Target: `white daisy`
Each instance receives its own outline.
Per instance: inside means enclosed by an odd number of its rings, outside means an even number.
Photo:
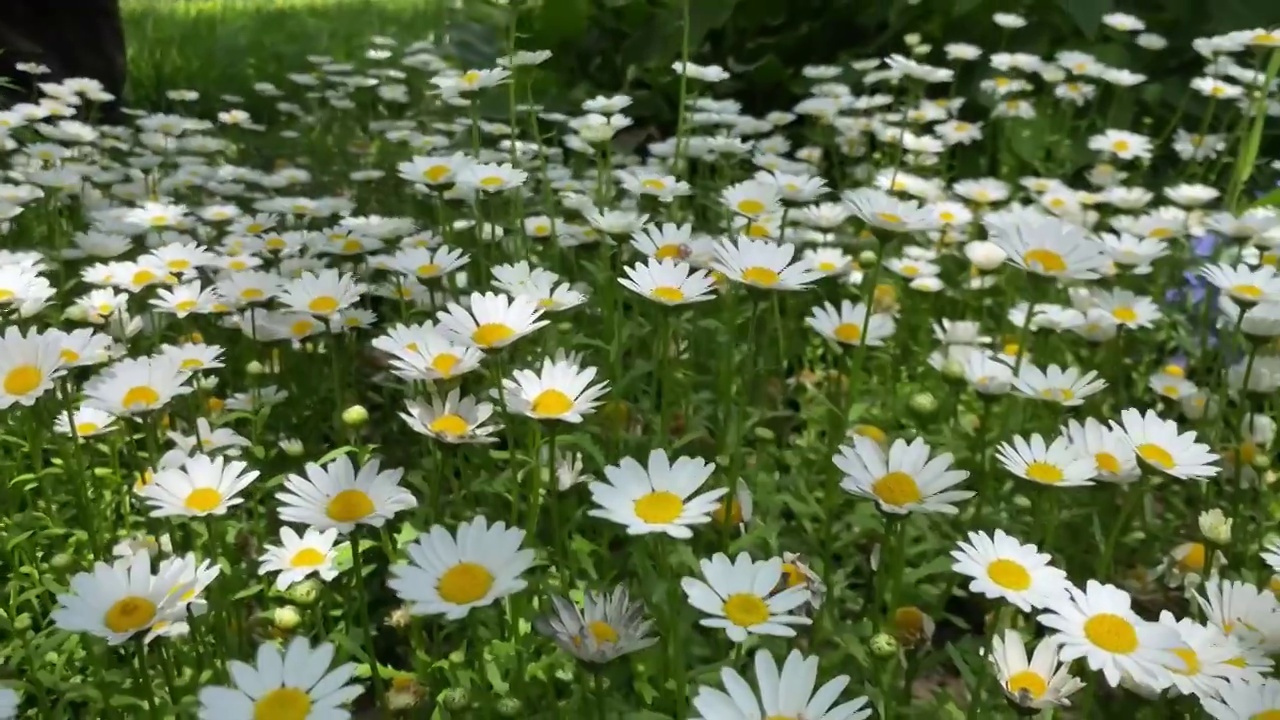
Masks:
[[[608,390],[607,380],[591,386],[592,380],[596,377],[597,369],[593,367],[582,368],[571,358],[545,358],[539,373],[526,369],[515,370],[512,379],[502,379],[507,409],[511,412],[542,420],[558,420],[571,423],[581,423],[585,414],[589,414],[600,404],[599,400]]]
[[[1084,687],[1084,683],[1070,674],[1070,663],[1059,664],[1058,647],[1054,641],[1042,640],[1028,662],[1024,640],[1017,630],[1011,628],[1004,631],[1003,638],[997,636],[992,639],[992,652],[989,659],[995,667],[997,678],[1007,697],[1013,702],[1023,707],[1037,709],[1071,706],[1068,697]]]
[[[968,478],[968,471],[950,469],[953,459],[952,453],[944,453],[930,459],[930,448],[921,437],[909,443],[901,439],[896,439],[887,452],[870,437],[854,436],[852,447],[843,444],[832,460],[845,475],[840,487],[855,495],[874,500],[882,511],[894,514],[920,512],[954,514],[959,512],[953,503],[973,497],[973,491],[948,490]]]
[[[810,593],[804,584],[777,591],[783,576],[781,557],[754,562],[746,552],[741,552],[733,562],[724,553],[717,553],[711,559],[699,561],[705,580],[689,577],[681,579],[681,585],[692,606],[711,616],[698,621],[701,626],[724,629],[732,642],[745,642],[750,633],[793,638],[797,632],[790,626],[812,624],[810,618],[789,613],[807,602]]]
[[[812,308],[809,316],[805,318],[805,324],[828,339],[841,344],[854,345],[865,344],[872,347],[881,346],[894,333],[896,326],[893,316],[888,313],[869,313],[867,305],[861,302],[854,304],[847,299],[842,301],[839,310],[829,302]]]
[[[71,578],[68,592],[58,596],[59,607],[50,616],[57,627],[72,632],[84,632],[104,638],[112,645],[121,644],[138,633],[148,630],[159,622],[171,622],[183,617],[185,610],[180,598],[190,588],[179,583],[183,568],[171,563],[164,573],[153,577],[149,552],[143,551],[115,561],[112,566],[98,561],[92,571],[81,572]]]
[[[1012,443],[1000,443],[996,449],[997,458],[1010,473],[1039,484],[1057,487],[1073,487],[1090,485],[1097,472],[1096,462],[1092,456],[1084,453],[1065,436],[1058,436],[1048,446],[1040,434],[1032,434],[1028,440],[1019,435],[1014,435]]]
[[[792,262],[796,246],[785,243],[779,243],[740,236],[735,244],[724,238],[715,246],[715,258],[712,262],[712,267],[733,281],[768,290],[802,290],[820,276],[803,262]]]
[[[655,302],[667,305],[680,305],[711,300],[715,282],[705,270],[697,269],[677,260],[649,258],[647,262],[624,268],[627,278],[619,278],[619,283],[628,289]]]
[[[309,527],[301,537],[291,528],[283,525],[280,530],[281,545],[266,545],[263,553],[259,558],[258,574],[279,573],[274,584],[277,590],[282,591],[312,574],[316,574],[326,583],[339,574],[335,564],[336,555],[334,545],[338,535],[338,528],[330,528],[324,531]]]
[[[295,637],[287,646],[283,654],[273,642],[264,642],[259,646],[255,666],[233,660],[227,665],[233,686],[205,686],[199,692],[199,720],[259,720],[266,718],[297,720],[346,720],[351,714],[344,707],[362,693],[362,687],[348,684],[357,669],[355,663],[347,663],[330,670],[335,654],[334,645],[324,642],[313,648],[305,637]]]
[[[546,325],[548,321],[539,319],[543,313],[535,300],[526,296],[511,296],[495,293],[472,293],[467,308],[451,302],[445,310],[437,313],[440,331],[455,338],[461,343],[487,350],[502,348]]]
[[[1143,414],[1133,407],[1121,411],[1121,423],[1112,422],[1113,428],[1125,436],[1136,454],[1146,467],[1180,479],[1208,480],[1220,471],[1212,465],[1221,459],[1205,444],[1196,442],[1195,431],[1179,432],[1175,421],[1161,419],[1152,409]]]
[[[1056,402],[1064,406],[1071,407],[1081,405],[1086,398],[1099,392],[1107,386],[1106,381],[1099,378],[1096,370],[1083,373],[1077,368],[1071,366],[1064,368],[1052,363],[1045,371],[1032,364],[1024,362],[1013,382],[1018,394],[1028,398]]]
[[[728,492],[726,487],[718,487],[696,495],[715,469],[715,465],[694,457],[679,457],[672,464],[664,450],[655,449],[650,452],[646,468],[631,457],[625,458],[616,466],[605,466],[604,473],[608,482],[590,482],[589,487],[593,502],[600,507],[590,510],[587,514],[626,526],[628,534],[634,535],[661,532],[678,539],[692,538],[691,526],[709,522],[720,498]]]
[[[1025,544],[997,529],[992,536],[982,532],[968,532],[968,541],[958,541],[959,549],[951,551],[951,555],[956,561],[952,566],[953,571],[970,577],[969,590],[993,599],[1002,598],[1015,605],[1025,612],[1030,612],[1032,608],[1043,608],[1065,596],[1068,583],[1066,573],[1052,565],[1052,557],[1046,553],[1041,553],[1035,545]]]
[[[213,458],[203,453],[186,458],[181,467],[163,469],[155,473],[152,481],[142,488],[140,494],[152,508],[150,515],[155,518],[177,515],[195,517],[225,514],[229,508],[244,502],[237,495],[260,475],[257,471],[246,472],[247,463],[236,461],[228,462],[222,457]]]
[[[349,457],[344,453],[323,467],[315,463],[307,463],[304,469],[305,477],[292,473],[284,480],[284,490],[278,497],[282,504],[278,512],[282,520],[306,525],[321,530],[336,528],[343,533],[349,532],[359,525],[381,526],[398,512],[416,507],[418,503],[412,494],[398,485],[403,473],[402,469],[380,470],[380,459],[372,458],[356,472]]]
[[[757,686],[755,690],[731,667],[722,668],[721,675],[724,691],[703,685],[698,688],[692,704],[699,714],[694,720],[784,720],[793,718],[807,720],[866,720],[873,712],[864,708],[869,700],[862,696],[835,706],[840,695],[850,683],[849,675],[840,675],[828,681],[815,691],[819,658],[815,656],[806,657],[797,650],[791,650],[780,672],[772,655],[763,648],[756,652],[754,663]]]

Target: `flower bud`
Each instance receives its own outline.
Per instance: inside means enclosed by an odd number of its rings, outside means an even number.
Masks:
[[[497,702],[496,709],[499,716],[509,718],[514,718],[519,716],[523,710],[523,706],[521,702],[518,698],[510,697],[504,697]]]
[[[471,700],[469,692],[465,688],[457,687],[447,689],[441,696],[440,701],[442,706],[446,709],[452,711],[461,711],[467,709],[471,704]]]
[[[869,643],[869,649],[874,657],[883,658],[893,657],[899,650],[899,642],[890,634],[881,632],[872,637]]]
[[[860,252],[857,259],[860,266],[868,267],[878,262],[878,254],[872,250],[865,250]]]
[[[925,392],[913,394],[909,400],[909,405],[913,411],[925,415],[933,414],[938,408],[938,403],[936,399],[932,394]]]
[[[1007,255],[998,245],[989,241],[971,241],[964,246],[964,253],[971,263],[981,271],[990,271],[995,269],[1005,262]]]
[[[50,567],[57,569],[64,569],[70,566],[73,560],[72,556],[66,553],[57,553],[50,560]]]
[[[273,609],[271,616],[271,622],[276,629],[285,632],[289,632],[294,630],[302,623],[302,616],[296,607],[288,605]]]
[[[1275,437],[1277,426],[1275,421],[1267,415],[1256,413],[1249,413],[1242,419],[1240,431],[1242,435],[1251,439],[1254,444],[1262,448],[1270,447]]]
[[[250,362],[246,365],[246,373],[250,375],[260,375],[266,372],[265,366],[260,362],[255,360]]]
[[[310,605],[316,602],[320,595],[323,585],[317,580],[313,578],[308,578],[289,587],[285,594],[290,601],[299,605]]]
[[[1202,534],[1209,542],[1219,545],[1225,545],[1230,544],[1233,521],[1225,516],[1222,510],[1215,508],[1201,513],[1198,518],[1199,529]]]
[[[369,414],[366,408],[357,404],[347,408],[342,412],[341,417],[344,424],[353,427],[357,427],[366,423],[369,418]]]

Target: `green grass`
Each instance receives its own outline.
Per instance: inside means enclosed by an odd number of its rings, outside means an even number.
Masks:
[[[133,106],[157,111],[173,105],[164,97],[167,90],[183,88],[201,91],[200,111],[226,108],[220,97],[223,93],[245,96],[248,110],[268,100],[253,96],[252,84],[258,81],[283,82],[282,72],[303,71],[307,65],[306,55],[328,55],[339,61],[359,60],[374,34],[388,34],[404,42],[427,38],[442,23],[442,5],[427,0],[124,0],[123,8],[129,57],[128,103]]]

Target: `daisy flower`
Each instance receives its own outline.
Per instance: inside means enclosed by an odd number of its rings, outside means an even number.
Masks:
[[[1112,420],[1113,429],[1124,434],[1138,457],[1146,467],[1180,479],[1208,480],[1220,471],[1212,465],[1220,459],[1206,444],[1196,442],[1195,431],[1179,432],[1175,421],[1161,419],[1152,409],[1143,414],[1133,407],[1121,411],[1121,421],[1118,425]]]
[[[781,557],[754,562],[746,552],[741,552],[733,562],[724,553],[717,553],[711,559],[699,561],[705,581],[691,577],[682,578],[681,585],[692,606],[711,616],[698,621],[701,626],[724,629],[732,642],[745,642],[750,633],[793,638],[797,632],[790,626],[812,624],[810,618],[788,613],[808,601],[808,589],[802,585],[776,591],[783,577]]]
[[[334,544],[338,536],[338,528],[330,528],[324,531],[309,527],[301,537],[290,527],[282,526],[280,530],[281,545],[266,545],[259,561],[258,574],[279,573],[274,584],[277,590],[282,591],[312,574],[317,575],[327,583],[339,574],[335,562],[336,556]]]
[[[642,650],[656,643],[658,639],[650,635],[654,622],[645,618],[645,609],[642,603],[631,600],[625,587],[620,585],[611,593],[586,592],[581,609],[568,598],[552,596],[552,613],[541,617],[534,624],[535,629],[552,640],[567,652],[581,660],[593,663],[605,663],[624,655]]]
[[[854,437],[852,446],[842,445],[832,461],[845,474],[840,486],[854,495],[874,500],[882,511],[893,514],[904,514],[915,512],[954,514],[959,512],[953,503],[970,498],[975,494],[970,491],[948,490],[968,478],[968,471],[949,469],[954,458],[950,452],[929,459],[930,449],[923,439],[917,438],[909,444],[901,439],[895,440],[887,452],[873,440],[860,435]]]
[[[968,586],[970,591],[992,599],[1003,599],[1015,605],[1024,612],[1030,612],[1032,608],[1043,608],[1065,596],[1068,583],[1066,573],[1052,566],[1052,557],[1046,553],[1041,553],[1035,545],[1025,544],[997,529],[992,536],[982,532],[968,532],[968,541],[959,541],[959,549],[950,552],[956,562],[952,566],[953,571],[972,578]]]
[[[1204,710],[1215,720],[1269,720],[1280,716],[1280,679],[1267,678],[1260,680],[1233,679],[1222,689],[1220,698],[1201,698],[1201,704]]]
[[[520,548],[526,533],[519,528],[509,528],[500,521],[490,526],[485,516],[478,516],[472,520],[461,523],[453,535],[442,526],[436,524],[405,549],[410,561],[391,565],[388,585],[409,606],[413,615],[443,615],[450,620],[462,619],[474,608],[483,607],[524,589],[528,583],[519,577],[534,561],[534,550]]]
[[[112,566],[98,561],[92,571],[81,572],[71,578],[68,592],[58,596],[59,607],[50,616],[57,627],[72,632],[85,632],[106,639],[110,645],[119,645],[140,632],[147,631],[158,622],[179,620],[186,612],[180,598],[191,587],[180,582],[183,568],[176,564],[167,565],[164,573],[152,576],[150,554],[145,550],[115,561]]]
[[[989,238],[1005,252],[1010,263],[1030,273],[1060,279],[1088,280],[1098,278],[1109,260],[1101,244],[1094,240],[1080,227],[1059,218],[1029,211],[1000,215],[989,215],[982,221],[988,230]]]
[[[834,705],[850,681],[849,675],[839,675],[815,690],[819,658],[815,656],[806,657],[797,650],[791,650],[780,672],[775,660],[767,650],[759,649],[755,656],[754,666],[757,684],[755,689],[732,668],[726,667],[720,671],[724,691],[706,686],[698,686],[693,705],[700,716],[695,720],[758,720],[762,718],[803,718],[807,720],[864,720],[872,715],[866,697],[859,697],[839,705]]]
[[[1083,424],[1074,419],[1070,419],[1061,431],[1069,440],[1071,445],[1079,452],[1093,457],[1097,471],[1096,480],[1123,484],[1138,480],[1141,475],[1133,449],[1124,434],[1092,418],[1086,418]]]
[[[54,381],[64,373],[63,362],[62,335],[55,333],[40,334],[33,329],[25,335],[15,326],[9,326],[0,338],[0,411],[17,404],[28,408],[48,390],[53,387]]]
[[[1246,306],[1266,300],[1280,300],[1280,277],[1274,267],[1267,265],[1252,268],[1244,264],[1233,267],[1227,264],[1217,264],[1208,266],[1201,270],[1201,275],[1237,303]]]
[[[992,651],[990,658],[1001,686],[1009,700],[1025,708],[1040,709],[1071,706],[1068,697],[1084,687],[1084,683],[1070,674],[1070,663],[1060,664],[1058,657],[1058,646],[1052,641],[1041,641],[1029,661],[1023,639],[1016,629],[1009,628],[1004,631],[1003,637],[997,636],[992,639]]]
[[[735,244],[723,238],[715,248],[715,258],[712,262],[712,268],[735,281],[755,287],[772,290],[802,290],[820,276],[803,262],[792,262],[795,250],[795,245],[753,239],[741,235]]]
[[[350,662],[330,670],[335,654],[335,647],[330,643],[322,643],[313,648],[307,638],[295,637],[282,652],[272,641],[265,642],[258,646],[256,666],[233,660],[227,664],[232,686],[205,686],[199,692],[198,720],[256,720],[260,718],[345,720],[351,713],[343,707],[360,695],[363,688],[349,683],[355,673],[356,665]]]
[[[326,269],[317,274],[306,271],[297,279],[285,284],[278,297],[281,302],[290,309],[300,313],[308,313],[325,317],[330,317],[350,307],[358,301],[368,287],[358,282],[352,274],[340,274],[338,270]]]
[[[620,284],[637,294],[664,305],[680,305],[711,300],[715,282],[706,271],[693,268],[686,263],[675,260],[650,258],[645,262],[624,268],[627,278],[619,278]]]
[[[754,219],[781,212],[781,199],[778,186],[772,182],[764,182],[757,180],[748,180],[726,187],[721,194],[721,200],[724,205],[738,215]]]
[[[1040,434],[1032,434],[1029,441],[1018,435],[1014,435],[1012,444],[1002,443],[995,448],[997,457],[1006,470],[1019,477],[1044,485],[1059,487],[1073,487],[1091,485],[1098,471],[1093,457],[1083,453],[1065,436],[1060,436],[1048,445]]]
[[[902,200],[884,191],[873,188],[859,188],[843,192],[841,198],[852,210],[855,215],[870,227],[893,232],[911,232],[936,229],[941,224],[932,211],[922,207],[915,200]]]
[[[608,390],[607,380],[591,386],[591,381],[596,377],[597,369],[593,367],[582,368],[571,358],[544,358],[540,372],[524,369],[515,370],[513,378],[502,381],[508,411],[541,420],[558,420],[571,423],[581,423],[585,414],[589,414],[600,404],[599,400]]]
[[[181,367],[181,362],[174,357],[162,355],[142,358],[126,358],[107,367],[99,374],[88,381],[83,388],[86,397],[85,405],[119,416],[140,414],[164,407],[175,397],[190,393],[194,389],[186,385],[192,374]]]
[[[587,514],[626,526],[628,534],[633,535],[661,532],[678,539],[692,538],[690,526],[709,522],[720,498],[727,493],[727,488],[718,487],[696,495],[715,469],[715,465],[694,457],[679,457],[672,463],[663,449],[655,449],[650,452],[646,467],[630,457],[624,459],[616,466],[606,466],[604,472],[607,482],[592,481],[588,486],[596,507]]]
[[[1068,407],[1081,405],[1086,398],[1099,392],[1107,386],[1106,381],[1098,378],[1097,371],[1090,371],[1082,374],[1080,370],[1074,367],[1063,368],[1054,364],[1043,370],[1030,363],[1024,363],[1013,381],[1014,386],[1020,395],[1027,398],[1052,401]]]
[[[485,424],[493,415],[494,407],[491,403],[477,401],[473,396],[461,397],[460,388],[453,388],[442,402],[438,397],[433,397],[429,403],[423,399],[406,401],[406,412],[400,413],[400,417],[417,433],[451,444],[490,443],[498,441],[493,435],[504,427],[500,423]]]
[[[446,310],[437,313],[440,332],[457,339],[460,343],[486,350],[502,348],[546,325],[548,321],[539,319],[543,312],[538,306],[537,301],[527,296],[512,296],[495,293],[471,293],[468,309],[455,303],[450,303]]]
[[[443,245],[433,249],[411,247],[399,249],[392,257],[387,259],[386,267],[395,272],[421,280],[428,280],[443,276],[456,270],[468,263],[470,258],[464,251]]]
[[[839,310],[829,302],[812,308],[809,316],[805,318],[805,324],[829,340],[846,345],[858,345],[865,344],[872,347],[883,346],[886,339],[893,335],[897,324],[890,313],[869,313],[867,305],[861,302],[854,304],[847,299],[842,301]]]
[[[1068,595],[1054,603],[1037,618],[1040,623],[1055,632],[1049,640],[1060,644],[1059,658],[1066,663],[1083,658],[1091,669],[1101,672],[1112,687],[1118,686],[1124,675],[1145,687],[1158,690],[1168,686],[1171,682],[1167,667],[1179,660],[1173,651],[1183,645],[1177,631],[1166,626],[1142,620],[1131,608],[1131,599],[1128,593],[1114,586],[1089,580],[1084,590],[1069,585]]]
[[[964,350],[961,361],[965,379],[974,390],[983,395],[1002,395],[1011,391],[1014,379],[1012,366],[1016,360],[1007,356],[1001,355],[982,349]],[[970,347],[968,346],[951,346],[955,347]]]
[[[117,418],[109,413],[91,407],[79,407],[69,418],[67,413],[63,412],[54,418],[54,431],[60,434],[69,436],[73,434],[80,438],[87,438],[102,434],[111,430]]]
[[[236,496],[260,475],[257,471],[245,472],[248,463],[236,461],[226,462],[223,457],[214,458],[203,454],[187,457],[180,468],[168,468],[156,472],[152,482],[143,487],[139,493],[152,508],[150,515],[154,517],[181,516],[196,517],[225,514],[229,508],[244,501]]]
[[[1194,597],[1208,623],[1236,639],[1246,648],[1261,648],[1271,654],[1280,648],[1280,602],[1269,589],[1261,589],[1246,582],[1225,580],[1215,575],[1207,579]]]
[[[1094,290],[1090,295],[1090,302],[1097,308],[1106,312],[1118,323],[1130,328],[1144,328],[1153,326],[1163,316],[1158,306],[1150,297],[1135,294],[1127,290],[1117,288],[1112,290]]]
[[[677,225],[673,223],[663,223],[662,225],[648,224],[631,234],[631,245],[646,256],[659,260],[679,260],[687,257],[692,241],[692,224]]]
[[[1182,694],[1195,695],[1203,699],[1213,699],[1219,697],[1227,688],[1231,679],[1244,677],[1244,671],[1233,663],[1242,655],[1234,640],[1215,626],[1199,624],[1189,618],[1178,619],[1167,610],[1161,612],[1158,623],[1176,630],[1183,644],[1173,650],[1178,660],[1168,666],[1173,686]]]
[[[398,512],[416,507],[418,503],[411,493],[398,485],[403,473],[402,469],[380,470],[380,460],[374,457],[356,472],[349,457],[343,454],[323,467],[315,463],[307,463],[304,469],[305,477],[292,473],[284,480],[284,490],[278,497],[283,505],[278,512],[282,520],[306,525],[321,530],[336,528],[342,533],[351,532],[358,524],[379,527]]]

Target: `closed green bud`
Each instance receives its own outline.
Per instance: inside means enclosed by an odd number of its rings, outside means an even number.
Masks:
[[[361,405],[352,405],[343,411],[341,415],[342,420],[347,426],[357,427],[362,425],[367,422],[369,418],[369,414],[366,408]]]
[[[66,553],[59,553],[50,558],[50,567],[57,569],[63,569],[69,566],[73,560],[72,556]]]
[[[32,626],[32,619],[30,615],[26,614],[23,614],[16,617],[13,623],[14,630],[19,631],[24,631],[28,629]]]
[[[447,689],[440,697],[440,703],[446,709],[452,711],[459,711],[467,709],[471,704],[471,699],[468,690],[464,688],[456,687]]]
[[[891,634],[885,633],[878,633],[870,639],[869,648],[873,656],[880,658],[886,658],[895,656],[899,650],[899,643]]]
[[[877,253],[872,250],[865,250],[858,254],[858,264],[864,267],[868,267],[877,263],[879,258]]]
[[[299,605],[310,605],[316,602],[320,595],[323,584],[313,578],[309,578],[304,580],[289,587],[285,594],[290,601]]]
[[[271,619],[273,624],[276,629],[287,632],[294,630],[302,623],[302,617],[297,608],[292,606],[284,606],[276,609],[272,612]]]
[[[512,697],[505,697],[498,701],[496,708],[498,713],[501,717],[512,718],[518,717],[523,712],[523,704],[519,699]]]
[[[938,403],[936,399],[932,394],[925,392],[913,394],[909,401],[909,405],[913,411],[926,415],[934,413],[938,408]]]

